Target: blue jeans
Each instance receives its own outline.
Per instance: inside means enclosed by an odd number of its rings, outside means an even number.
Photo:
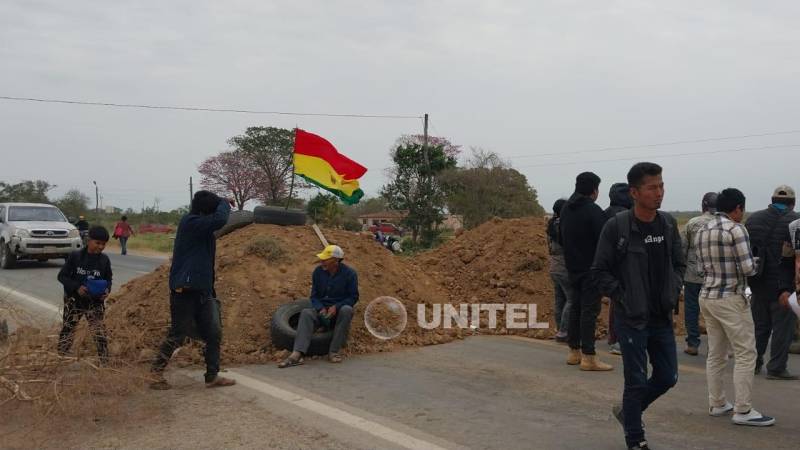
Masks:
[[[635,445],[645,439],[641,421],[642,414],[652,402],[665,393],[676,384],[678,379],[676,345],[672,326],[656,327],[647,327],[641,330],[628,326],[623,317],[617,315],[615,319],[618,341],[621,347],[624,371],[623,411],[625,438],[628,446]],[[648,356],[652,369],[652,373],[648,379]]]
[[[574,297],[574,293],[567,274],[551,273],[550,275],[553,282],[554,292],[555,297],[554,302],[554,319],[557,331],[566,334],[568,328],[570,309]]]
[[[119,240],[121,248],[121,254],[123,255],[127,254],[127,245],[128,237],[119,237]]]
[[[700,311],[699,302],[699,295],[702,285],[697,283],[684,282],[684,316],[685,328],[687,333],[686,342],[688,346],[697,348],[701,345],[699,326],[699,315]]]

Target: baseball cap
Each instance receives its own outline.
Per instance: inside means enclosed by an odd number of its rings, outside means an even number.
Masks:
[[[319,260],[325,260],[333,258],[341,259],[344,258],[344,253],[340,246],[334,245],[328,245],[322,252],[316,255]]]
[[[782,185],[775,188],[772,198],[790,199],[795,199],[795,192],[790,186],[786,185]]]

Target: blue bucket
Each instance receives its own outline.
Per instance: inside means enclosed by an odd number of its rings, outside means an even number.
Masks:
[[[90,279],[86,281],[86,286],[88,290],[90,295],[94,297],[98,297],[103,295],[108,287],[108,281],[103,279]]]

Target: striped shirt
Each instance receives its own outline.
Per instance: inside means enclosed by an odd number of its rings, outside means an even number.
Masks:
[[[714,299],[736,294],[744,294],[746,286],[746,277],[756,274],[756,267],[750,245],[749,234],[744,226],[733,221],[725,213],[716,213],[706,226],[701,229],[696,238],[696,244],[698,260],[698,267],[704,272],[704,279],[701,297]]]

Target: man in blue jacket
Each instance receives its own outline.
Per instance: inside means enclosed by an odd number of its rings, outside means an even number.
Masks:
[[[339,364],[342,360],[340,350],[347,340],[352,319],[354,306],[359,297],[357,272],[343,263],[344,251],[337,245],[328,245],[317,257],[320,263],[312,275],[312,286],[310,298],[313,307],[301,310],[293,351],[288,358],[279,364],[279,369],[302,364],[304,355],[308,350],[313,333],[318,327],[333,328],[333,334],[328,355],[330,362]]]
[[[231,210],[229,202],[208,191],[198,191],[193,198],[190,212],[182,217],[177,229],[169,278],[171,325],[168,335],[163,343],[151,368],[157,379],[150,387],[154,389],[169,389],[170,386],[163,377],[163,373],[174,351],[184,343],[195,327],[206,346],[204,351],[206,366],[205,381],[207,387],[217,387],[234,385],[236,381],[219,376],[221,331],[220,307],[214,288],[215,273],[214,268],[216,244],[214,233],[226,224]]]

